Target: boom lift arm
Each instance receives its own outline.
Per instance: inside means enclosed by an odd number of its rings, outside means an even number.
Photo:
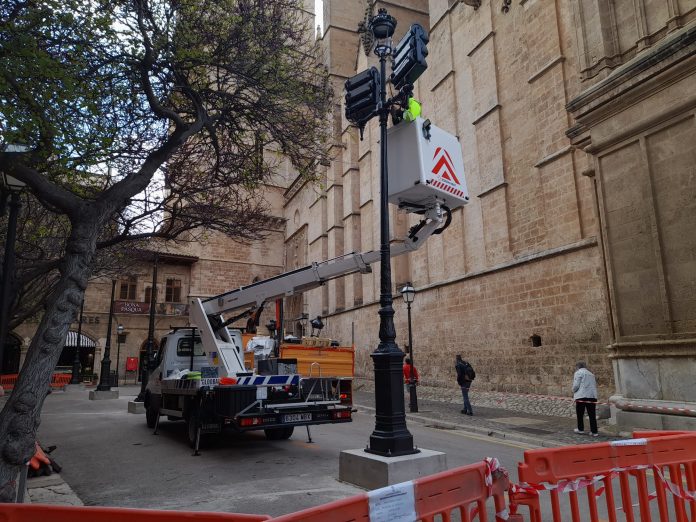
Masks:
[[[203,343],[208,347],[217,346],[230,373],[245,372],[242,359],[238,353],[231,353],[232,338],[225,327],[227,323],[220,314],[246,307],[261,306],[267,301],[290,296],[320,287],[329,280],[356,273],[371,273],[371,264],[380,260],[380,250],[361,253],[352,253],[322,262],[315,262],[310,265],[206,299],[194,298],[191,302],[191,315],[200,332]],[[443,205],[438,203],[423,211],[423,221],[411,228],[407,238],[391,246],[390,250],[391,258],[419,249],[431,235],[441,233],[451,222],[451,211]]]

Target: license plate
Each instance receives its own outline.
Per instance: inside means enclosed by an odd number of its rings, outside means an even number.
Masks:
[[[282,422],[287,423],[296,422],[311,421],[312,417],[311,413],[298,413],[296,414],[287,414],[282,416]]]

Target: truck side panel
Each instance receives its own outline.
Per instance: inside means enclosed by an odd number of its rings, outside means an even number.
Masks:
[[[280,357],[284,359],[297,359],[297,373],[305,377],[313,376],[318,377],[320,371],[322,376],[343,377],[353,377],[354,373],[354,349],[351,347],[316,347],[299,345],[283,344],[280,349]],[[314,362],[319,364],[312,366]]]

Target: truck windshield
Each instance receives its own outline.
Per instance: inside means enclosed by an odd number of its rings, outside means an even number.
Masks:
[[[191,353],[191,337],[179,339],[177,345],[177,356],[186,356],[190,357]],[[201,356],[205,355],[200,337],[195,337],[194,341],[194,356]]]

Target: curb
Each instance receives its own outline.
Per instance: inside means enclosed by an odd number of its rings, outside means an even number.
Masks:
[[[52,473],[51,475],[31,478],[27,480],[26,487],[27,493],[25,497],[25,503],[76,506],[83,506],[84,504],[66,481],[57,473]]]
[[[494,440],[497,439],[524,443],[530,445],[530,449],[546,447],[547,448],[554,448],[568,445],[567,443],[558,441],[547,440],[510,433],[502,430],[475,426],[467,426],[407,412],[406,418],[424,425],[431,424],[435,427],[440,426],[452,429],[485,435]],[[356,405],[360,409],[365,411],[374,412],[375,408],[370,406]]]

